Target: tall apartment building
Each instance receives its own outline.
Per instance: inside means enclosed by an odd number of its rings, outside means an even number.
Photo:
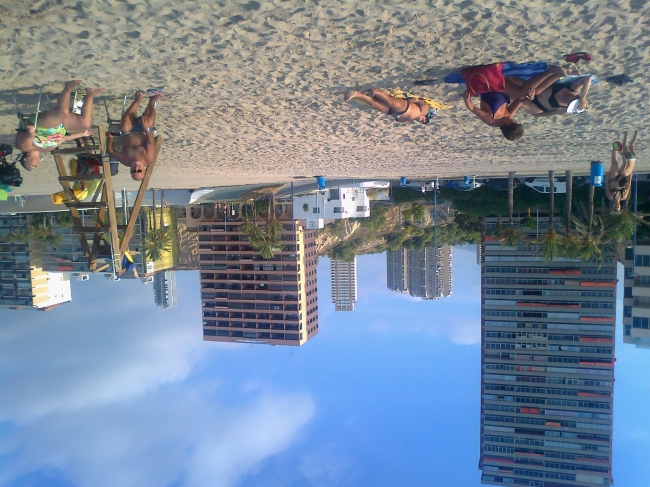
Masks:
[[[616,262],[612,255],[602,266],[567,259],[547,264],[537,255],[537,245],[520,245],[515,249],[504,247],[486,235],[485,230],[495,226],[495,219],[485,219],[482,235],[482,278],[481,425],[479,466],[484,484],[553,487],[612,485],[612,434]],[[542,221],[539,225],[545,232],[549,221]]]
[[[436,299],[452,295],[452,247],[447,244],[437,249],[430,247],[422,249],[401,249],[395,252],[387,251],[387,285],[389,289],[400,292],[409,292],[412,296],[427,299]]]
[[[390,290],[402,293],[408,293],[409,288],[408,281],[409,255],[408,251],[403,248],[396,251],[386,251],[387,265],[387,286]]]
[[[357,300],[357,285],[356,256],[353,261],[349,262],[331,260],[330,266],[331,272],[331,285],[332,301],[335,306],[335,311],[354,311],[354,304]]]
[[[41,244],[29,237],[29,214],[24,214],[0,215],[0,308],[47,310],[56,305],[71,301],[71,289],[68,274],[55,273],[44,271],[41,259]]]
[[[176,289],[176,271],[172,270],[157,271],[153,277],[154,300],[158,309],[163,309],[172,308],[177,306]]]
[[[625,270],[624,280],[623,319],[623,342],[635,345],[640,348],[650,348],[650,245],[637,245],[634,248],[626,248],[623,255],[619,256],[623,262]]]
[[[241,230],[242,221],[237,218],[229,218],[225,224],[223,218],[217,215],[213,221],[198,221],[204,340],[238,342],[264,343],[274,345],[302,345],[318,333],[318,312],[316,258],[316,230],[307,230],[303,221],[293,221],[283,222],[282,249],[270,260],[263,260],[250,245],[246,236]]]

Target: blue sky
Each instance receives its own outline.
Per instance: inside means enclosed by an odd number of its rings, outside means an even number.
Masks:
[[[480,267],[476,265],[474,248],[453,250],[454,290],[452,297],[430,303],[390,292],[386,287],[384,254],[358,257],[359,300],[353,313],[335,313],[330,300],[329,259],[319,259],[319,335],[300,348],[202,342],[198,272],[178,272],[179,308],[156,311],[149,289],[138,282],[111,283],[99,278],[73,283],[73,302],[47,313],[0,310],[0,486],[245,486],[249,487],[442,485],[453,487],[480,485],[478,464],[480,399]],[[647,412],[650,396],[650,351],[622,344],[619,328],[617,337],[613,473],[618,486],[650,485],[650,420]],[[617,307],[619,327],[622,306]]]

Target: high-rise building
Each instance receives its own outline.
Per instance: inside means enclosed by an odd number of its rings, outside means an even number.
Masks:
[[[623,321],[623,342],[635,345],[640,348],[650,348],[650,245],[637,245],[625,249],[622,258],[625,270],[624,278]]]
[[[568,259],[547,263],[538,255],[540,246],[526,243],[508,249],[485,233],[497,223],[495,219],[485,219],[482,234],[482,278],[481,425],[479,466],[484,484],[556,487],[612,485],[612,432],[616,262],[613,256],[607,256],[603,265]],[[539,224],[543,232],[548,228],[548,219]]]
[[[265,260],[251,247],[247,236],[242,230],[243,221],[233,215],[224,223],[224,217],[217,214],[213,219],[202,216],[198,223],[204,340],[238,342],[264,343],[274,345],[302,345],[318,333],[318,312],[316,260],[316,230],[306,230],[304,221],[283,221],[282,248],[270,260]]]
[[[331,284],[332,302],[334,303],[336,311],[354,311],[354,304],[357,300],[357,285],[356,256],[353,261],[349,262],[331,260]]]
[[[387,285],[389,289],[403,293],[408,292],[413,296],[425,299],[436,299],[452,295],[452,246],[445,245],[436,249],[432,247],[427,247],[423,249],[401,249],[397,251],[387,251]]]
[[[162,309],[172,308],[177,306],[176,293],[176,271],[172,270],[157,271],[153,277],[154,300],[157,308]]]
[[[408,293],[408,279],[409,255],[406,249],[403,248],[396,251],[392,251],[388,250],[386,253],[387,263],[387,286],[390,290],[402,293]]]
[[[71,290],[69,278],[67,274],[44,271],[41,259],[42,245],[29,236],[29,214],[24,214],[0,215],[0,283],[0,307],[16,309],[30,309],[47,310],[54,306],[71,301]]]

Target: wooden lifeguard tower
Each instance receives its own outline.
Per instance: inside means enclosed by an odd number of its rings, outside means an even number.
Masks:
[[[127,251],[135,226],[162,144],[162,136],[155,136],[155,155],[152,163],[147,166],[132,208],[125,207],[126,223],[120,225],[117,220],[114,191],[109,158],[106,152],[106,134],[109,125],[99,124],[98,144],[87,145],[59,148],[52,151],[59,174],[59,181],[67,196],[67,200],[64,204],[68,207],[90,272],[97,273],[107,269],[110,264],[104,264],[98,268],[97,256],[100,249],[108,244],[114,271],[119,274],[122,270],[121,266],[123,257]],[[101,162],[98,174],[70,174],[63,159],[65,155],[83,156],[88,155]],[[91,181],[100,180],[93,194],[79,200],[72,188],[71,183]],[[79,211],[81,209],[98,209],[97,217],[94,226],[84,226]],[[87,234],[93,234],[91,247]],[[125,231],[120,238],[120,230]]]

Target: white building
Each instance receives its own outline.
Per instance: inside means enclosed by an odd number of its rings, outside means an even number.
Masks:
[[[306,220],[308,229],[318,229],[323,228],[325,224],[335,220],[351,218],[361,218],[370,216],[370,199],[367,194],[367,190],[388,188],[390,184],[388,181],[370,181],[340,185],[310,194],[294,196],[293,201],[293,215],[296,220]]]
[[[623,343],[635,344],[638,348],[650,348],[650,245],[636,245],[635,249],[626,247],[624,257],[621,255],[625,268],[624,282],[623,317],[623,324],[624,328]]]
[[[350,262],[331,260],[331,283],[332,301],[335,306],[335,311],[354,311],[354,304],[357,300],[357,285],[356,258]]]

